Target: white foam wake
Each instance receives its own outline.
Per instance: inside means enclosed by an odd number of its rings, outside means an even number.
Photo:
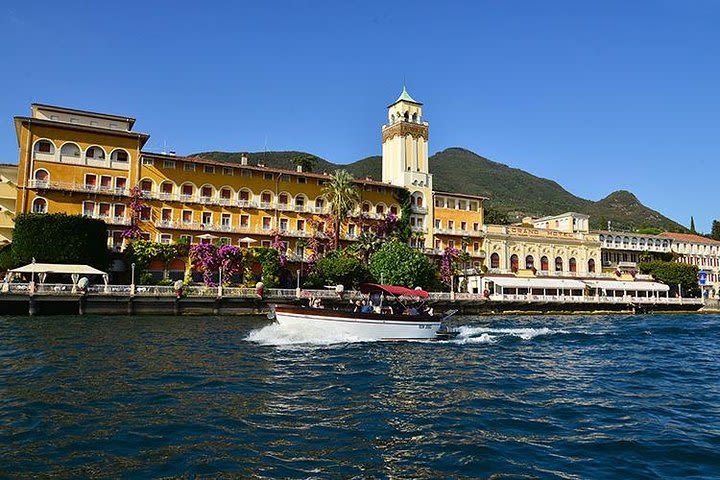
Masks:
[[[273,323],[262,328],[251,331],[248,335],[245,340],[263,345],[276,346],[309,345],[330,345],[337,344],[354,343],[366,341],[373,341],[373,339],[355,337],[330,329],[325,325],[316,325],[309,321],[308,324],[302,326],[302,328]]]
[[[491,343],[503,336],[513,336],[521,338],[523,340],[530,340],[536,337],[549,335],[571,333],[564,330],[554,330],[546,327],[532,328],[500,328],[478,327],[461,326],[459,328],[460,334],[456,340],[461,343]]]

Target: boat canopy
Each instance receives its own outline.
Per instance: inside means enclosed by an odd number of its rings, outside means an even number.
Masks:
[[[373,293],[382,292],[391,294],[397,296],[408,296],[422,298],[428,298],[429,296],[428,292],[420,289],[411,289],[399,286],[376,284],[367,283],[360,285],[360,291],[363,293]]]

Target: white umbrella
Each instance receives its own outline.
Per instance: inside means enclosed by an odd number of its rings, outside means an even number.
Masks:
[[[211,239],[218,238],[217,236],[207,233],[206,234],[200,235],[198,235],[198,238],[207,239]]]
[[[254,239],[249,237],[244,237],[239,240],[239,243],[251,243],[256,242],[258,241]]]

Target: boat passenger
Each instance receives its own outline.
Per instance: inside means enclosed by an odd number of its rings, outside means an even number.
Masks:
[[[407,310],[407,314],[410,316],[416,316],[419,314],[417,309],[413,306],[410,306]]]
[[[361,308],[361,313],[372,313],[373,311],[373,306],[368,303],[364,303]]]

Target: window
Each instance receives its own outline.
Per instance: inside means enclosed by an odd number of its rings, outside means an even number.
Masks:
[[[142,159],[142,164],[146,166],[153,166],[154,164],[154,160],[150,158],[144,157]]]
[[[465,221],[461,222],[461,231],[467,231],[467,222],[463,222]]]
[[[204,173],[209,174],[214,174],[215,172],[215,167],[211,165],[204,165],[203,169]]]
[[[220,198],[223,199],[227,200],[231,198],[232,193],[230,189],[228,188],[222,188],[220,191]]]
[[[534,258],[532,255],[528,255],[525,260],[525,268],[531,270],[534,268]]]
[[[128,162],[129,158],[128,153],[123,150],[115,149],[111,154],[111,161],[118,162]]]
[[[148,180],[142,180],[140,184],[140,188],[143,193],[147,193],[151,192],[152,188],[152,181]]]
[[[151,207],[147,206],[145,206],[141,209],[140,214],[140,220],[144,221],[148,221],[151,220]]]
[[[273,174],[271,173],[264,173],[264,179],[267,180],[273,180]]]
[[[175,169],[176,167],[176,162],[173,160],[164,160],[163,163],[163,168],[168,169]]]
[[[491,263],[490,267],[495,269],[499,268],[499,260],[500,262],[499,254],[495,252],[491,255],[490,259],[490,263]]]
[[[244,202],[248,202],[250,199],[250,192],[247,190],[243,190],[239,192],[239,200]]]
[[[288,204],[288,195],[284,193],[283,193],[278,196],[278,204],[284,206]]]
[[[112,188],[112,177],[110,176],[102,175],[100,178],[100,185],[103,189],[107,189],[108,190]]]
[[[61,156],[72,157],[80,157],[81,152],[79,146],[73,143],[65,143],[61,148]]]
[[[210,225],[212,222],[212,212],[202,212],[202,224],[205,225]]]
[[[474,242],[473,245],[473,251],[475,252],[479,252],[480,248],[480,243],[478,242]]]
[[[110,217],[111,209],[111,204],[107,203],[100,203],[98,207],[98,210],[99,216],[104,217]]]
[[[114,205],[114,209],[113,216],[116,218],[125,218],[126,206],[125,204],[116,204]]]
[[[115,187],[118,192],[118,193],[122,193],[125,189],[126,188],[127,180],[125,177],[116,177],[115,180]]]
[[[195,164],[191,163],[184,163],[184,171],[194,172],[195,170]]]
[[[287,231],[288,229],[289,220],[286,218],[281,218],[279,222],[279,229],[282,231]]]
[[[302,210],[305,204],[305,198],[303,195],[299,195],[295,197],[295,205],[296,209],[298,209]]]
[[[48,209],[47,208],[47,201],[43,198],[35,198],[33,201],[32,205],[32,209],[33,213],[47,213]]]
[[[376,205],[376,213],[379,214],[384,214],[384,206],[382,205]]]
[[[519,260],[517,255],[513,254],[510,258],[510,267],[512,272],[517,272],[519,268]]]
[[[300,231],[304,231],[305,229],[305,220],[303,219],[298,219],[297,222],[297,230]]]
[[[593,259],[589,259],[588,262],[588,272],[590,273],[594,273],[595,271],[595,260]]]
[[[297,183],[300,184],[306,184],[306,178],[304,177],[297,177]]]
[[[324,208],[324,199],[322,198],[316,198],[315,203],[315,208],[320,211],[321,210]]]
[[[168,244],[172,242],[172,235],[170,234],[164,233],[159,235],[159,239],[160,243],[164,244]]]
[[[266,248],[271,248],[271,242],[268,240],[262,240],[261,243],[261,247]]]
[[[35,151],[41,153],[47,153],[51,154],[54,153],[54,146],[50,141],[44,140],[40,140],[42,141],[38,141],[35,145]]]
[[[572,272],[577,272],[577,266],[576,259],[573,257],[572,256],[569,260],[569,271]]]
[[[562,271],[563,271],[563,262],[561,257],[556,257],[555,262],[555,271],[559,272]]]
[[[221,216],[221,225],[227,227],[231,225],[231,214],[229,213],[222,213]]]
[[[473,225],[473,230],[475,231],[479,231],[479,224],[478,222],[474,222]]]
[[[96,186],[96,182],[97,180],[96,175],[92,174],[86,174],[85,177],[85,184],[86,188],[93,188]]]
[[[261,203],[266,204],[270,204],[272,200],[272,197],[270,193],[264,192],[263,192],[261,196]]]
[[[187,196],[192,196],[193,192],[193,186],[189,184],[186,184],[181,187],[181,189],[182,195]]]
[[[252,171],[248,170],[241,170],[241,175],[242,177],[246,177],[251,178],[253,175]]]
[[[173,190],[173,184],[170,182],[163,182],[161,185],[160,189],[163,194],[167,195],[171,195]]]
[[[219,244],[222,245],[229,245],[232,243],[230,238],[228,237],[221,237],[219,240]]]
[[[454,220],[448,220],[448,229],[450,230],[454,230]]]
[[[454,248],[455,242],[454,244],[454,240],[448,240],[448,247],[450,248]]]
[[[180,235],[180,240],[185,243],[190,244],[192,241],[192,237],[189,235]]]
[[[435,219],[434,222],[434,228],[436,229],[440,229],[441,227],[441,220],[439,219]]]
[[[240,227],[243,228],[249,228],[250,224],[250,219],[249,215],[244,215],[244,214],[240,216]]]
[[[262,229],[265,230],[270,230],[272,226],[272,218],[270,217],[262,217]]]
[[[398,213],[398,208],[394,205],[390,207],[390,213],[393,215],[397,215]]]
[[[366,202],[362,204],[362,212],[366,213],[370,212],[370,204]]]
[[[105,153],[103,149],[97,146],[92,146],[87,149],[86,154],[86,158],[90,159],[103,160],[105,159]]]
[[[94,215],[95,207],[95,203],[91,201],[84,201],[83,204],[83,216],[91,217]]]
[[[193,212],[190,210],[183,210],[182,213],[182,223],[187,224],[192,223],[193,217]]]
[[[212,187],[208,186],[203,186],[201,189],[201,197],[204,199],[208,199],[213,196],[212,195]]]
[[[295,252],[296,255],[301,257],[302,258],[304,257],[305,249],[305,248],[303,245],[299,244],[296,243]]]
[[[549,269],[549,262],[547,257],[546,256],[542,256],[541,259],[541,270],[544,271],[548,271]]]
[[[172,219],[172,209],[168,208],[163,208],[161,211],[161,220],[164,222],[170,222]]]
[[[356,235],[356,225],[354,224],[349,224],[348,227],[348,235],[352,237]]]
[[[233,168],[231,167],[223,167],[223,172],[222,170],[223,175],[225,175],[232,176],[234,172]]]
[[[47,171],[43,169],[38,169],[35,173],[34,177],[36,181],[36,183],[41,184],[47,184],[47,183],[49,179],[49,175]]]

